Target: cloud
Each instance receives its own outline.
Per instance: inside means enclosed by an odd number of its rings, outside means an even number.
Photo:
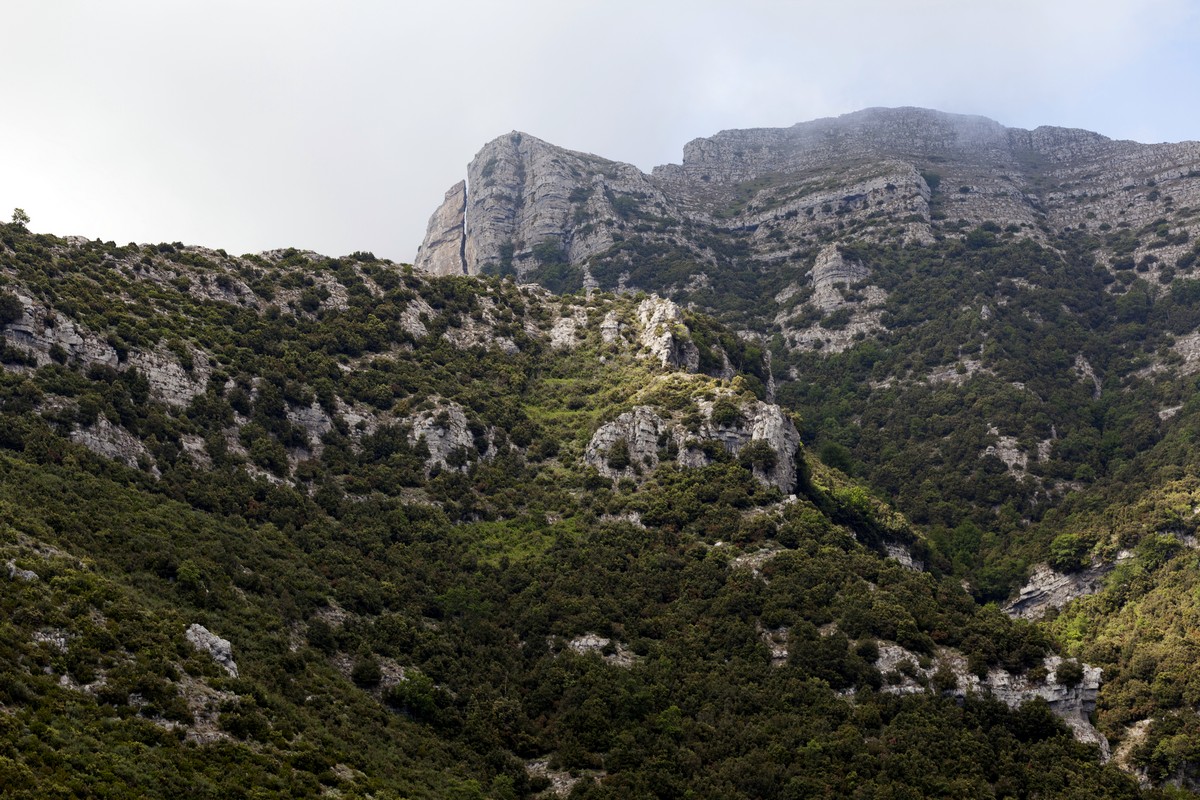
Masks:
[[[513,129],[645,167],[678,159],[685,141],[731,127],[780,126],[873,105],[919,105],[986,115],[1010,125],[1064,124],[1150,140],[1200,138],[1200,111],[1178,94],[1199,79],[1197,11],[1188,0],[844,0],[840,3],[745,1],[484,2],[398,3],[383,0],[171,3],[149,0],[62,0],[7,9],[7,27],[18,32],[0,54],[0,86],[7,120],[0,128],[0,203],[29,209],[35,229],[124,240],[183,240],[241,252],[294,244],[336,255],[364,248],[396,259],[411,259],[433,207],[485,141]]]

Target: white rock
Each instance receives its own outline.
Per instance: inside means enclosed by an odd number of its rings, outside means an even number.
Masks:
[[[26,570],[18,568],[13,560],[7,561],[7,567],[9,579],[13,581],[35,581],[39,580],[38,574],[31,570]]]
[[[690,338],[679,306],[672,301],[653,295],[640,303],[638,309],[638,320],[640,325],[639,340],[664,367],[679,367],[694,373],[699,367],[699,350]]]
[[[213,634],[201,625],[193,623],[185,632],[185,638],[198,650],[208,653],[217,664],[226,670],[231,677],[237,678],[239,674],[238,668],[232,656],[232,646],[229,641]]]

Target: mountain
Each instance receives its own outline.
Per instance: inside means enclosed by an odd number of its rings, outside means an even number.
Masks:
[[[1069,130],[1009,131],[989,121],[914,110],[875,110],[780,131],[727,132],[689,146],[685,164],[650,174],[514,134],[489,145],[435,217],[417,269],[360,252],[336,259],[292,248],[245,256],[179,243],[139,245],[31,234],[17,215],[0,237],[0,797],[431,797],[1168,796],[1197,786],[1195,653],[1200,404],[1195,397],[1200,285],[1193,277],[1190,145],[1142,146]],[[1067,184],[1091,171],[1076,222],[1060,224]],[[1095,194],[1116,165],[1132,176],[1119,207]],[[994,173],[1032,187],[1002,204]]]
[[[1189,659],[1187,647],[1156,648],[1128,632],[1144,588],[1129,596],[1130,570],[1153,587],[1158,569],[1194,569],[1195,506],[1186,501],[1197,465],[1189,444],[1196,428],[1195,382],[1200,336],[1199,280],[1200,143],[1141,144],[1063,128],[1010,129],[986,119],[907,108],[873,109],[781,129],[727,131],[686,145],[682,164],[657,167],[650,173],[513,132],[485,145],[432,220],[416,266],[430,272],[510,275],[560,291],[656,292],[693,311],[711,313],[769,356],[770,398],[799,414],[798,429],[809,451],[865,481],[924,529],[979,601],[1007,604],[1014,614],[1051,618],[1081,594],[1099,593],[1070,615],[1072,651],[1101,665],[1111,680],[1101,692],[1099,718],[1108,737],[1138,751],[1158,780],[1188,781],[1195,761],[1181,750],[1195,723],[1180,698],[1192,691],[1181,667],[1150,667]],[[1160,612],[1187,628],[1195,622],[1185,590],[1153,591]],[[1129,681],[1156,697],[1130,712]],[[1147,555],[1160,546],[1170,558]]]
[[[4,621],[0,625],[0,792],[9,797],[250,796],[474,797],[678,795],[762,797],[813,791],[1059,790],[1079,784],[1098,796],[1131,796],[1137,784],[1102,759],[1089,718],[1099,692],[1099,672],[1062,655],[1036,626],[975,604],[923,533],[856,482],[807,455],[790,414],[768,401],[764,352],[716,322],[655,296],[562,297],[497,279],[429,278],[362,252],[339,260],[287,249],[244,258],[176,243],[140,246],[32,235],[16,223],[2,229],[0,521]],[[959,759],[931,761],[929,742]]]
[[[1006,128],[988,119],[912,108],[874,109],[779,129],[733,130],[687,144],[682,164],[657,167],[648,176],[633,166],[559,148],[517,131],[486,144],[468,166],[467,180],[452,187],[432,219],[415,266],[435,274],[475,274],[512,269],[521,276],[536,275],[550,264],[570,265],[578,283],[589,271],[602,288],[614,288],[626,270],[629,285],[647,289],[715,279],[711,272],[737,265],[760,270],[807,259],[824,243],[852,238],[877,242],[929,242],[949,223],[1015,225],[1019,236],[1043,243],[1071,229],[1141,228],[1161,217],[1190,231],[1194,221],[1188,211],[1200,198],[1195,166],[1200,160],[1200,143],[1148,145],[1112,140],[1087,131],[1047,127],[1030,131]],[[644,264],[629,265],[629,241],[654,250],[659,258],[688,260],[691,264],[651,276]],[[1148,253],[1114,244],[1103,251],[1110,259]],[[1184,251],[1182,242],[1168,242],[1158,256],[1176,257]],[[713,247],[712,237],[727,240],[725,247]]]
[[[1199,322],[1194,309],[1200,204],[1200,144],[1120,143],[1086,131],[1051,128],[1014,130],[985,119],[918,109],[873,109],[784,129],[728,131],[687,144],[682,165],[659,167],[647,176],[633,167],[558,148],[513,132],[486,145],[433,218],[416,267],[436,273],[509,274],[558,290],[650,291],[715,315],[770,354],[771,397],[802,413],[805,439],[890,494],[920,523],[992,525],[998,508],[1015,523],[1035,521],[1063,496],[1123,468],[1158,439],[1190,389],[1178,380],[1195,371]],[[1003,579],[988,592],[1006,592]]]

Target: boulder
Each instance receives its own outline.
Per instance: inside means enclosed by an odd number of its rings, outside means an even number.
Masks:
[[[237,678],[239,674],[238,668],[232,656],[232,646],[229,641],[214,634],[203,626],[193,623],[186,629],[185,638],[198,650],[206,653],[233,678]]]

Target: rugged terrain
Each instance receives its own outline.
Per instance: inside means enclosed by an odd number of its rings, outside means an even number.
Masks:
[[[1196,675],[1200,404],[1195,398],[1200,282],[1194,279],[1195,146],[1126,144],[1076,130],[1011,131],[985,120],[914,110],[875,110],[780,131],[726,132],[688,145],[683,163],[650,174],[514,134],[487,145],[435,215],[416,269],[358,252],[338,259],[289,249],[244,256],[178,243],[137,245],[30,234],[21,219],[0,227],[0,795],[16,797],[435,797],[1166,796],[1196,785],[1200,682]]]
[[[980,601],[1000,601],[1015,616],[1052,619],[1085,594],[1117,617],[1106,635],[1125,641],[1129,620],[1115,611],[1133,600],[1119,588],[1150,564],[1194,562],[1195,506],[1175,499],[1168,514],[1161,506],[1196,474],[1191,449],[1200,321],[1195,267],[1200,250],[1200,143],[1146,145],[1064,128],[1010,129],[990,120],[919,109],[870,109],[782,129],[728,131],[687,144],[681,163],[642,171],[513,132],[484,146],[433,218],[416,266],[435,273],[508,274],[561,291],[657,292],[686,308],[715,315],[771,359],[763,379],[772,399],[799,414],[798,430],[811,453],[863,479],[922,526]],[[1149,738],[1138,751],[1158,764],[1156,775],[1187,783],[1194,757],[1182,755],[1193,715],[1179,666],[1154,674],[1136,636],[1116,650],[1075,632],[1072,647],[1102,662],[1114,681],[1102,692],[1100,718],[1114,741],[1158,729],[1175,750]],[[1157,690],[1133,715],[1117,694],[1134,659]],[[1190,600],[1176,591],[1155,597],[1191,624]],[[1173,645],[1154,657],[1186,660],[1191,646]],[[1147,555],[1160,546],[1171,558]]]

